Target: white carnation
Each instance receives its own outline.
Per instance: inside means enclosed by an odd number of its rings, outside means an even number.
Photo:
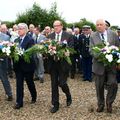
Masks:
[[[8,47],[4,47],[2,50],[2,52],[7,54],[7,56],[9,56],[11,52],[10,49],[9,45]]]
[[[108,62],[112,62],[113,60],[113,55],[111,54],[106,54],[105,56],[108,61]]]
[[[6,50],[5,46],[2,50],[2,51],[4,54]]]
[[[120,63],[120,59],[119,60],[118,58],[117,63]]]

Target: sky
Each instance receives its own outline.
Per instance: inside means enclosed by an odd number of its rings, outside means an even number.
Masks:
[[[95,23],[97,19],[99,19],[101,18],[106,20],[110,22],[112,26],[113,25],[117,25],[120,26],[119,4],[120,2],[119,2],[120,0],[2,0],[0,6],[0,20],[3,21],[15,21],[17,17],[17,14],[20,13],[27,11],[25,10],[31,8],[34,2],[35,2],[40,5],[40,7],[44,9],[48,9],[48,11],[51,7],[52,3],[56,2],[57,4],[57,10],[60,15],[66,20],[66,22],[70,23],[72,22],[76,22],[80,21],[81,18],[85,18],[90,21]]]

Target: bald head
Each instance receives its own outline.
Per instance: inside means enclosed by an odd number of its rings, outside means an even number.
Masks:
[[[104,32],[106,28],[105,20],[101,19],[98,19],[96,22],[96,28],[98,32]]]

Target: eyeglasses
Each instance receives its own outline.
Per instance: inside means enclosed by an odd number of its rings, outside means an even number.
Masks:
[[[53,27],[58,27],[62,25],[60,25],[53,25]]]

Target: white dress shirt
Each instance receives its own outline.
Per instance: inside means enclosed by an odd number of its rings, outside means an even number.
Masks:
[[[61,40],[62,34],[62,30],[58,35],[58,33],[55,33],[55,39],[56,41],[59,34],[59,40],[60,42]]]
[[[103,39],[101,35],[102,34],[103,34],[104,38],[104,41],[107,42],[107,31],[106,30],[102,33],[99,33],[101,40]]]

